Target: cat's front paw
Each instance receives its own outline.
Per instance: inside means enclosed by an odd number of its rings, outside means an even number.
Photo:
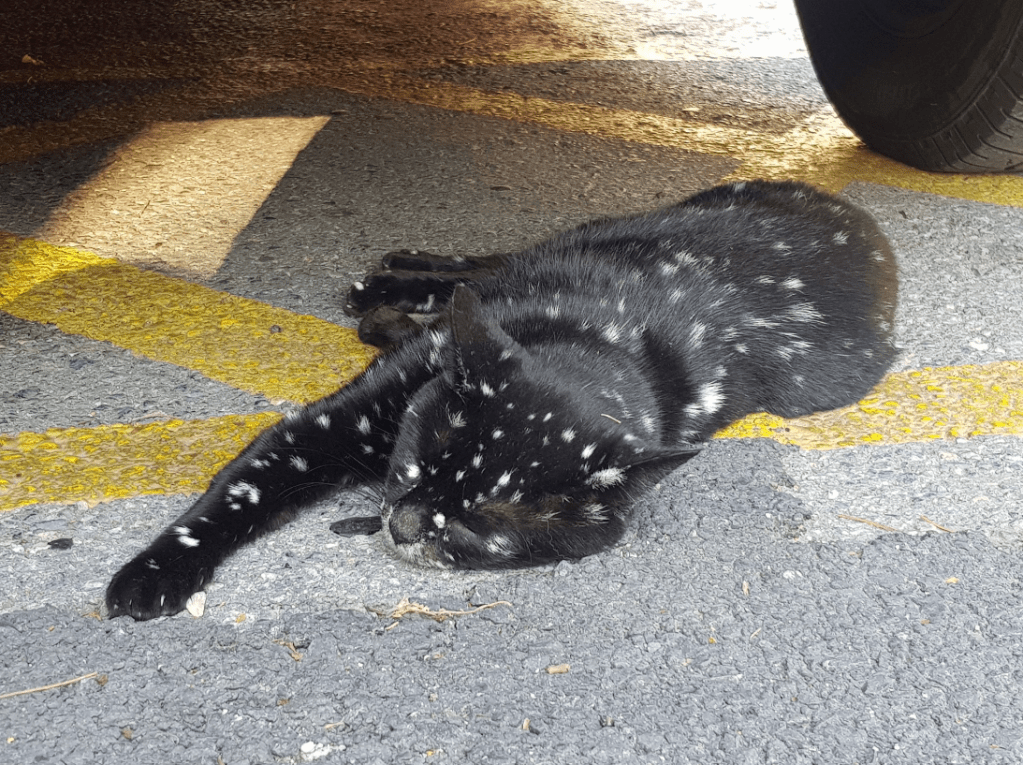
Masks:
[[[137,620],[148,620],[158,616],[175,614],[184,609],[188,599],[204,585],[207,578],[205,570],[188,567],[162,562],[147,550],[121,568],[110,582],[106,591],[106,603],[110,618],[126,614]]]

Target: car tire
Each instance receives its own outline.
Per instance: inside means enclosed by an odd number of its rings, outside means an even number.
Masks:
[[[1018,0],[795,0],[807,47],[820,82],[839,115],[867,145],[880,153],[923,170],[974,173],[1004,172],[1023,167],[1023,3]]]

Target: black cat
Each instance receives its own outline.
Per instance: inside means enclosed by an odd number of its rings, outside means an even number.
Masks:
[[[896,265],[888,243],[868,215],[849,204],[797,183],[748,182],[713,188],[677,205],[634,217],[593,221],[516,254],[452,260],[408,251],[385,256],[381,270],[351,288],[348,309],[362,318],[360,336],[388,350],[351,384],[270,427],[214,478],[204,496],[113,577],[106,596],[109,613],[144,619],[179,611],[232,551],[289,518],[293,510],[346,486],[374,481],[383,497],[379,516],[336,522],[337,533],[382,531],[386,543],[409,562],[448,568],[503,568],[580,558],[612,545],[621,537],[634,500],[649,486],[696,454],[717,429],[749,413],[763,411],[790,417],[851,404],[870,392],[895,356],[892,334],[897,292]],[[425,329],[405,316],[405,312],[441,312]]]

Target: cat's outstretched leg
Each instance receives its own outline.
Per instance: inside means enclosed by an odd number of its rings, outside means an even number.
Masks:
[[[346,486],[383,478],[401,418],[411,396],[436,372],[416,359],[414,349],[389,355],[384,363],[377,362],[345,388],[290,415],[261,434],[244,451],[216,475],[201,498],[113,577],[105,596],[110,616],[126,614],[140,620],[181,611],[189,597],[212,578],[216,566],[235,550],[287,520],[295,510]]]
[[[379,269],[353,284],[348,294],[344,309],[350,316],[361,317],[377,306],[387,306],[404,313],[437,313],[446,305],[457,285],[477,281],[490,276],[503,265],[506,259],[504,255],[470,258],[449,258],[418,251],[403,250],[389,253],[383,257]]]

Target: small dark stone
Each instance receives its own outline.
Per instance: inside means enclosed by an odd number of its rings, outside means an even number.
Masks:
[[[50,541],[48,544],[51,549],[60,550],[65,550],[70,549],[73,545],[73,538],[59,538]]]

